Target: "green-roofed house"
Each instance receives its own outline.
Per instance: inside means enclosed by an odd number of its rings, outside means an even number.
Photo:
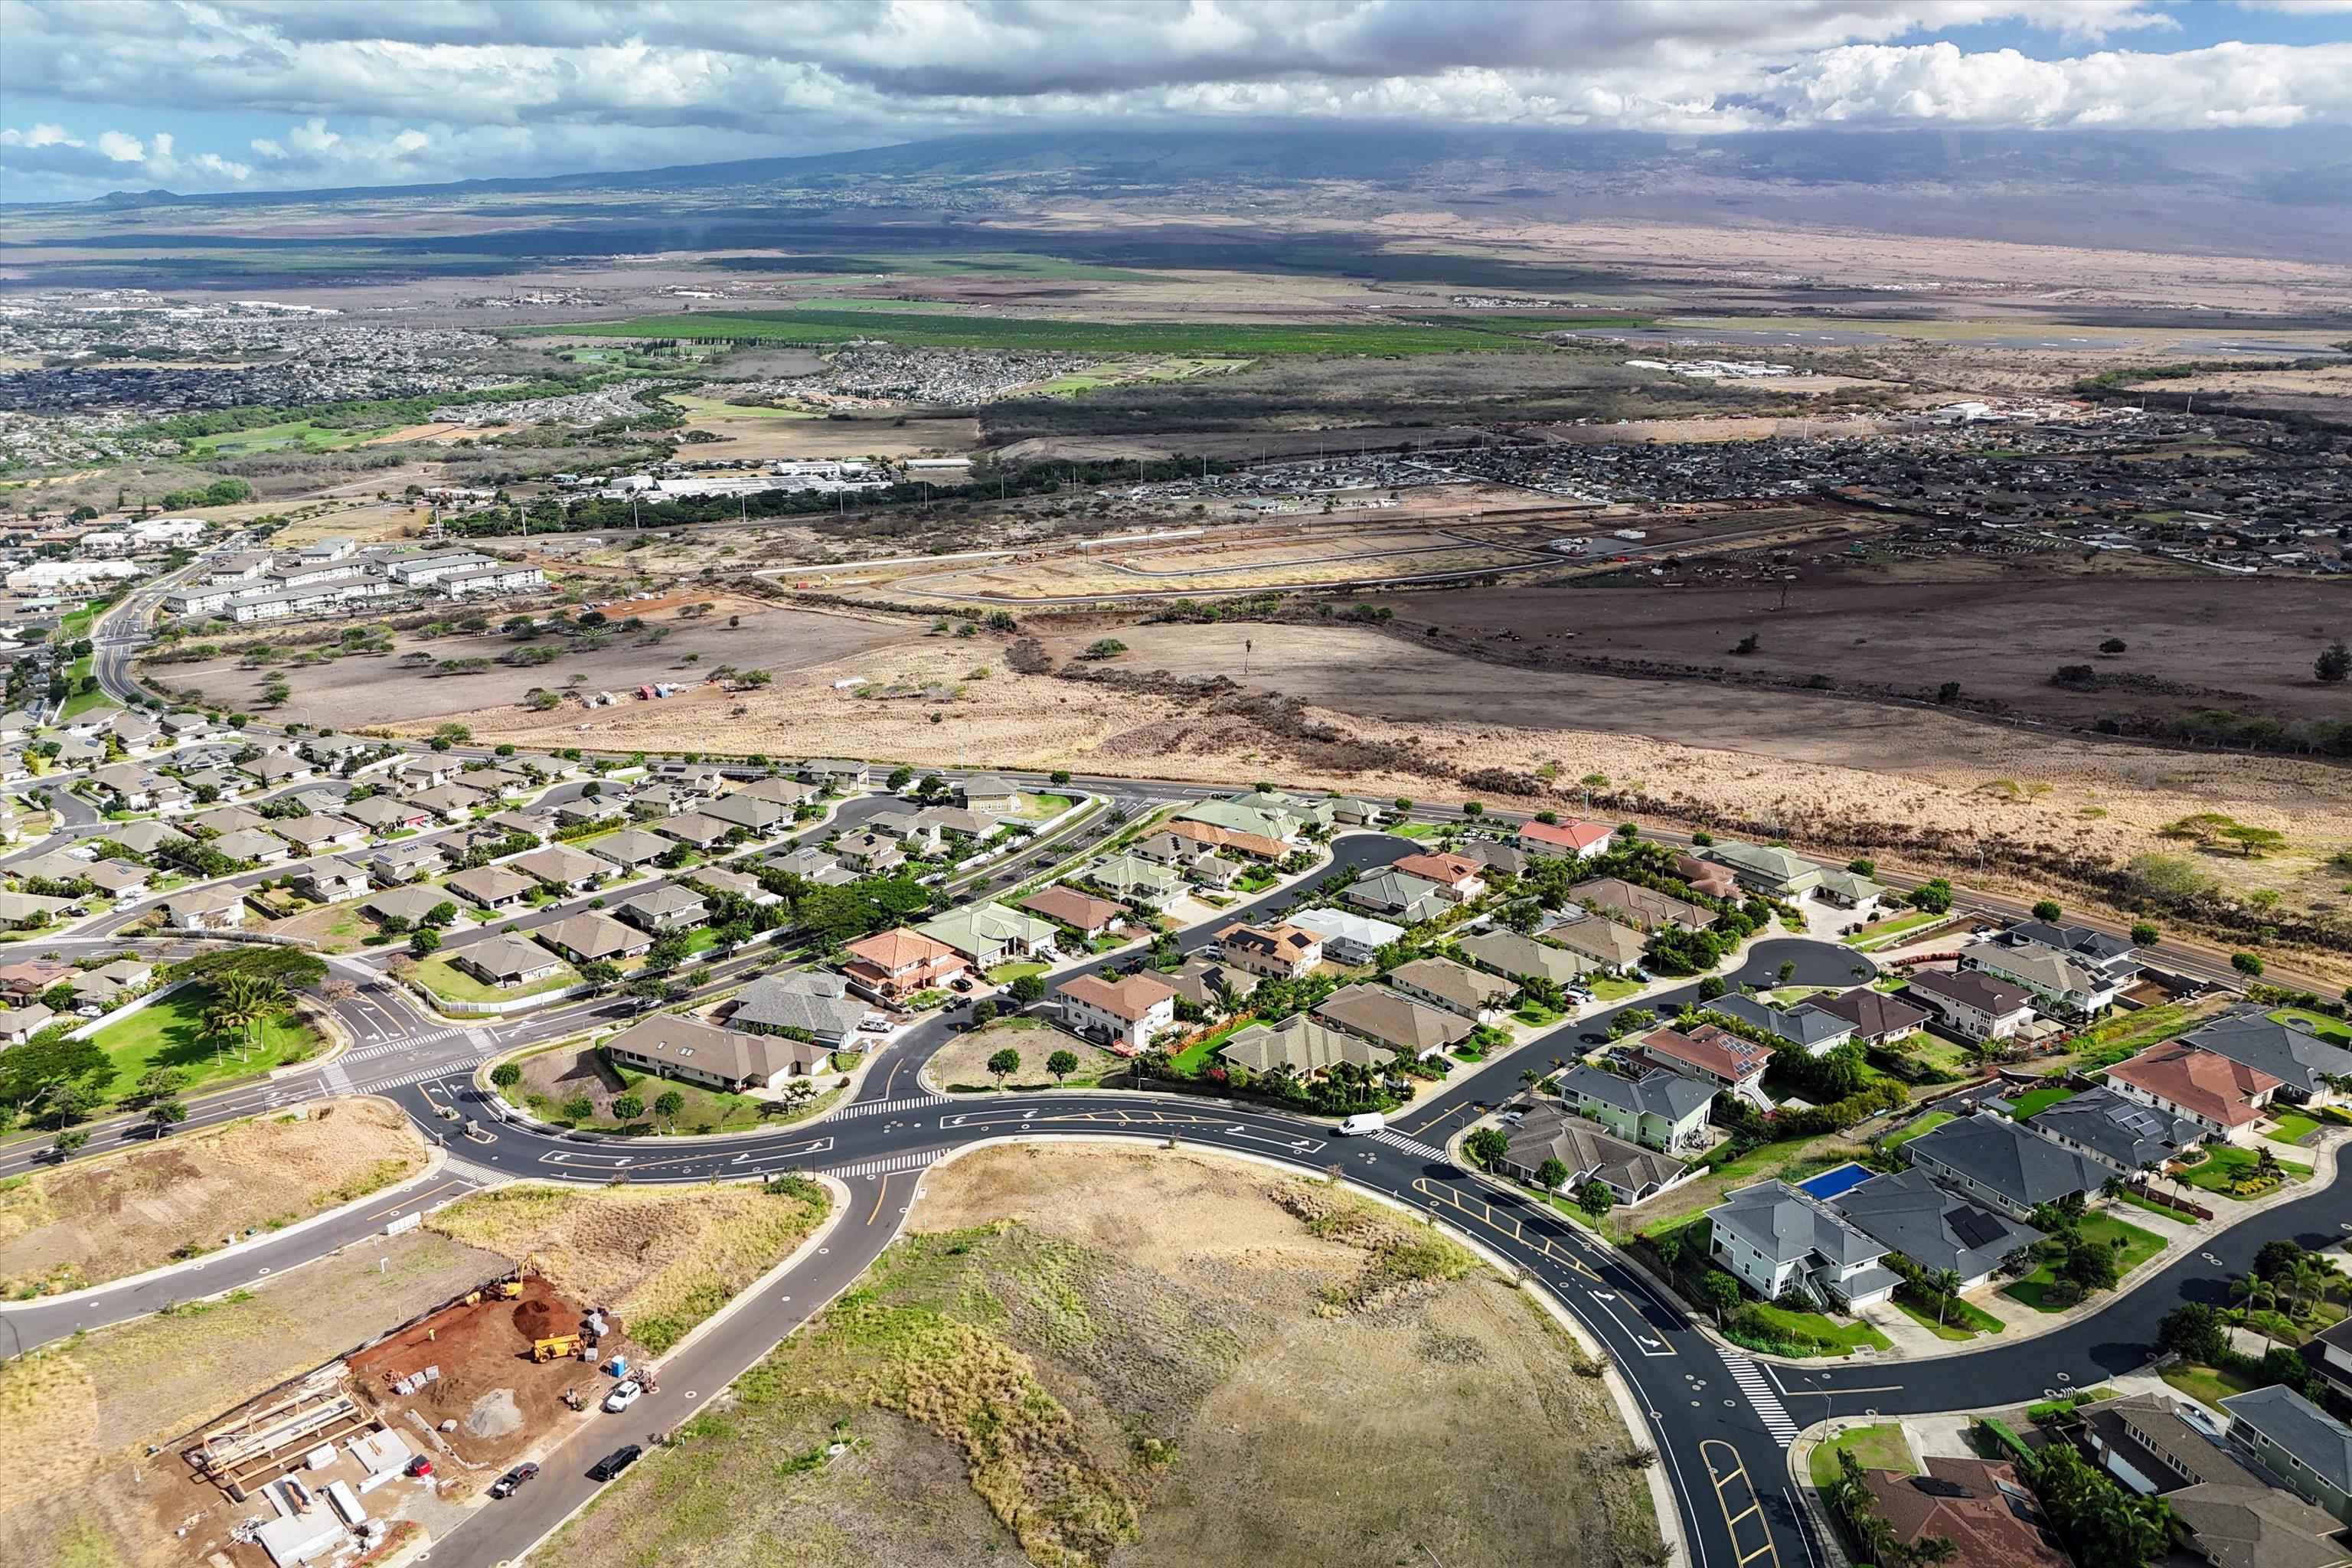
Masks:
[[[1183,878],[1172,868],[1127,854],[1114,855],[1082,873],[1080,879],[1122,900],[1155,910],[1162,908],[1183,893]]]
[[[1825,868],[1785,847],[1722,840],[1699,851],[1704,858],[1730,868],[1740,884],[1780,900],[1797,900],[1821,887]]]
[[[1287,805],[1264,806],[1243,804],[1247,799],[1267,800],[1273,797],[1259,795],[1235,800],[1204,800],[1177,814],[1173,820],[1196,822],[1284,842],[1297,839],[1304,821],[1298,813]]]
[[[1874,908],[1885,889],[1869,878],[1841,868],[1822,868],[1818,884],[1813,890],[1815,897],[1840,908],[1865,913]]]
[[[919,933],[956,952],[982,970],[1013,960],[1053,952],[1058,930],[1049,921],[993,903],[981,903],[956,910],[914,928]]]

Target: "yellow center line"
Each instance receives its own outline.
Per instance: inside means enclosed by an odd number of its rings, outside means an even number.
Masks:
[[[878,1215],[891,1177],[886,1174],[877,1184],[876,1197],[873,1208],[869,1212],[866,1223],[871,1224]]]

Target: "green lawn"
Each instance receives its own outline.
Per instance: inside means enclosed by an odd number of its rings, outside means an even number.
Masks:
[[[2133,1268],[2163,1249],[2162,1237],[2105,1214],[2094,1214],[2084,1217],[2078,1227],[2081,1234],[2089,1239],[2110,1242],[2120,1238],[2125,1244],[2117,1258],[2119,1275],[2127,1276]],[[2055,1282],[2055,1275],[2046,1262],[2000,1292],[2037,1311],[2053,1312],[2066,1310],[2064,1306],[2048,1301],[2049,1287]]]
[[[2200,1222],[2195,1215],[2169,1208],[2128,1191],[2118,1194],[2119,1201],[2184,1226],[2192,1226]]]
[[[1949,916],[1923,911],[1914,911],[1871,926],[1843,940],[1846,945],[1859,947],[1878,945],[1895,936],[1946,920]]]
[[[1644,983],[1623,977],[1591,976],[1587,979],[1587,987],[1600,1004],[1614,1002],[1634,994],[1643,989]]]
[[[1860,1321],[1841,1322],[1817,1312],[1790,1310],[1769,1303],[1751,1303],[1743,1310],[1765,1324],[1778,1337],[1822,1355],[1842,1355],[1864,1348],[1885,1351],[1892,1344],[1874,1326]]]
[[[1011,962],[997,965],[986,972],[986,978],[992,984],[1003,985],[1025,976],[1043,975],[1047,966],[1040,962]]]
[[[256,1033],[249,1058],[237,1037],[209,1036],[201,1020],[215,997],[211,986],[189,986],[131,1016],[102,1026],[92,1038],[107,1054],[116,1071],[109,1088],[114,1095],[129,1094],[139,1077],[152,1068],[173,1068],[189,1074],[188,1090],[235,1079],[255,1075],[315,1053],[323,1043],[321,1036],[289,1011],[267,1020]]]
[[[1892,1150],[1954,1119],[1953,1113],[1943,1111],[1930,1111],[1922,1115],[1900,1131],[1882,1140],[1882,1147]]]
[[[2352,1048],[2352,1026],[2342,1020],[2305,1009],[2294,1008],[2279,1008],[2267,1015],[2272,1020],[2297,1026],[2339,1047]]]
[[[2296,1145],[2317,1129],[2318,1122],[2311,1117],[2295,1112],[2285,1112],[2277,1116],[2274,1124],[2263,1135],[2272,1141],[2289,1145]]]
[[[2263,1194],[2241,1194],[2231,1191],[2232,1182],[2252,1175],[2259,1159],[2254,1152],[2222,1143],[2210,1146],[2206,1158],[2179,1173],[2179,1179],[2198,1189],[2241,1201],[2248,1201]],[[2307,1179],[2312,1168],[2306,1163],[2281,1159],[2276,1163],[2290,1182]]]
[[[1885,1469],[1906,1475],[1917,1473],[1919,1468],[1898,1425],[1891,1423],[1851,1429],[1830,1441],[1816,1445],[1810,1458],[1811,1476],[1816,1487],[1826,1487],[1839,1479],[1838,1453],[1851,1450],[1865,1469]]]
[[[2163,1370],[2160,1376],[2172,1387],[2208,1405],[2217,1407],[2222,1398],[2251,1390],[2255,1384],[2229,1372],[2195,1363],[2179,1363]]]
[[[1076,798],[1070,795],[1052,793],[1024,794],[1020,796],[1021,805],[1010,820],[1022,821],[1045,821],[1059,816],[1076,805]]]
[[[1984,1333],[2000,1333],[2005,1327],[2003,1321],[1965,1300],[1956,1300],[1946,1310],[1944,1323],[1938,1324],[1933,1312],[1916,1308],[1898,1294],[1894,1300],[1897,1309],[1938,1338],[1948,1341],[1965,1341]]]
[[[582,984],[579,972],[568,963],[562,963],[554,974],[530,984],[510,987],[493,986],[456,967],[446,955],[437,953],[418,963],[413,978],[428,992],[446,1000],[492,1002],[541,994]]]
[[[2028,1119],[2050,1106],[2072,1098],[2075,1091],[2063,1088],[2051,1088],[2029,1091],[2013,1101],[2002,1102],[1999,1108],[2016,1119]]]
[[[1516,1009],[1510,1016],[1517,1021],[1531,1026],[1541,1027],[1560,1022],[1567,1015],[1531,1002]]]

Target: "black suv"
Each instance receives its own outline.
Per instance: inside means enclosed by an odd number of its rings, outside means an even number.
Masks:
[[[588,1476],[600,1483],[612,1480],[640,1458],[642,1451],[640,1445],[625,1445],[598,1461],[589,1468]]]

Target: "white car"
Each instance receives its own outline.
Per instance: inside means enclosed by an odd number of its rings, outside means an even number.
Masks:
[[[604,1402],[604,1409],[609,1413],[619,1413],[627,1409],[641,1397],[644,1391],[640,1384],[633,1378],[618,1384],[611,1392]]]

